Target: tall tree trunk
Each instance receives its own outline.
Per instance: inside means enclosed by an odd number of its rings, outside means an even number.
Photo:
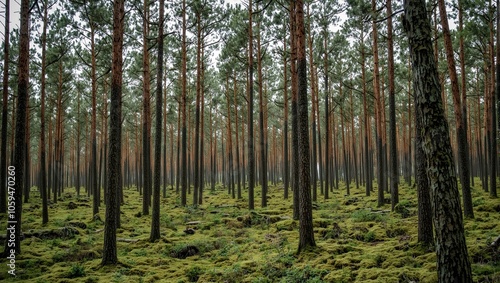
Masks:
[[[95,39],[95,32],[96,24],[91,21],[90,25],[91,31],[91,75],[92,107],[91,130],[91,156],[90,173],[91,183],[89,188],[93,196],[93,215],[99,214],[99,205],[97,181],[97,165],[96,130],[96,121],[97,117],[96,110],[97,112],[96,99],[97,93],[96,62]]]
[[[150,132],[151,127],[150,96],[150,84],[149,51],[148,43],[149,29],[149,0],[144,0],[143,7],[143,118],[143,126],[142,130],[143,136],[142,143],[143,141],[143,175],[144,181],[143,194],[142,215],[149,215],[149,209],[152,187],[151,162],[151,141]]]
[[[290,177],[289,170],[290,172],[289,156],[288,123],[289,110],[288,95],[288,74],[287,70],[288,70],[287,58],[286,54],[287,48],[286,41],[287,43],[286,32],[286,27],[285,30],[285,35],[283,38],[283,48],[284,50],[283,55],[284,77],[283,81],[284,95],[284,110],[283,133],[283,164],[284,168],[283,169],[284,199],[288,199],[289,193],[289,183]]]
[[[14,206],[14,210],[8,210],[8,217],[6,235],[15,235],[13,241],[5,241],[4,251],[2,257],[12,259],[21,253],[21,245],[22,193],[24,177],[25,161],[25,130],[26,114],[29,98],[28,94],[29,80],[29,1],[21,0],[21,14],[20,39],[18,66],[17,110],[16,114],[15,139],[15,143],[13,149],[13,167],[8,168],[9,174],[15,181],[15,186],[8,186],[8,195],[13,197],[8,199],[8,206]]]
[[[28,203],[29,202],[30,190],[30,140],[30,112],[29,99],[28,102],[26,113],[26,127],[25,148],[25,172],[24,189],[23,187],[24,193],[24,203]]]
[[[311,162],[312,166],[311,170],[312,184],[313,188],[312,189],[312,200],[317,202],[317,169],[318,165],[317,158],[317,143],[316,112],[317,102],[316,104],[317,95],[315,92],[315,76],[313,60],[313,38],[311,34],[311,20],[309,4],[307,4],[308,32],[308,40],[310,75],[311,86],[312,102],[312,111],[311,115],[312,129],[312,158]]]
[[[386,175],[385,177],[384,162],[383,138],[382,121],[382,112],[383,111],[382,97],[380,93],[380,82],[379,65],[378,42],[378,30],[375,16],[373,16],[372,23],[373,54],[374,57],[373,62],[374,76],[373,81],[375,104],[376,102],[375,109],[376,137],[377,163],[377,173],[378,195],[378,207],[382,206],[384,203],[384,194]],[[375,0],[372,0],[372,11],[375,15],[377,9]]]
[[[291,173],[292,179],[293,201],[293,219],[298,220],[299,218],[299,196],[298,192],[299,184],[299,160],[298,137],[298,128],[297,105],[298,96],[297,83],[297,66],[296,68],[297,58],[296,27],[295,0],[290,0],[290,37],[291,45],[290,43],[291,55],[291,71],[292,101],[291,105],[292,115],[292,168]]]
[[[496,69],[496,79],[495,81],[496,85],[495,89],[492,89],[490,102],[491,112],[491,152],[490,157],[491,161],[490,174],[490,196],[496,198],[497,196],[497,174],[498,158],[497,133],[499,129],[496,126],[500,126],[500,121],[498,121],[496,115],[499,110],[500,112],[500,106],[496,104],[499,103],[500,99],[500,34],[500,19],[499,21],[500,14],[497,14],[500,10],[498,6],[500,4],[498,0],[496,1],[497,9],[496,22],[497,26],[496,51],[496,68],[492,66],[494,75]],[[499,101],[496,101],[496,95]],[[497,110],[496,107],[499,107],[499,109]],[[492,60],[493,65],[494,60]],[[494,52],[492,49],[492,53]],[[497,121],[499,124],[497,125]]]
[[[330,145],[330,131],[329,98],[328,77],[329,79],[328,72],[328,42],[327,44],[328,38],[328,30],[329,29],[325,28],[324,33],[325,33],[324,38],[324,48],[325,52],[323,56],[324,56],[324,82],[325,92],[324,97],[325,95],[325,129],[325,177],[324,200],[328,199],[329,192],[330,176],[329,178],[330,172],[330,160],[331,156]]]
[[[314,238],[312,215],[312,208],[310,184],[310,164],[308,110],[307,83],[307,68],[305,38],[305,30],[303,4],[302,0],[297,0],[295,4],[296,35],[297,47],[297,52],[298,102],[297,112],[298,120],[298,137],[299,159],[299,184],[295,193],[299,194],[299,239],[298,252],[300,252],[316,246]]]
[[[187,27],[186,18],[186,0],[183,0],[182,3],[182,66],[181,74],[182,78],[181,113],[182,119],[181,134],[182,134],[181,151],[181,205],[185,206],[187,202],[187,180],[188,176],[187,167],[187,136],[186,121],[187,117],[186,113],[187,101],[187,61],[186,38],[186,31]]]
[[[259,86],[258,90],[259,94],[259,128],[260,144],[261,178],[262,182],[261,187],[261,198],[262,196],[261,205],[263,207],[267,207],[267,192],[268,188],[267,167],[267,139],[265,134],[264,123],[264,105],[263,88],[264,80],[263,82],[262,67],[261,40],[261,36],[260,19],[257,25],[258,32],[257,35],[257,46],[258,74]]]
[[[196,25],[197,47],[196,58],[197,62],[196,81],[196,95],[195,124],[195,128],[194,161],[194,178],[193,205],[197,206],[199,202],[198,194],[200,189],[200,183],[203,182],[199,179],[200,161],[199,163],[200,151],[200,102],[202,89],[201,88],[201,61],[203,60],[201,57],[201,51],[203,43],[202,36],[201,11],[198,10],[202,8],[197,6],[196,15]]]
[[[419,111],[415,111],[415,125],[416,129],[415,134],[415,161],[416,165],[415,176],[415,181],[417,190],[418,206],[418,242],[426,246],[431,247],[434,245],[433,226],[432,221],[432,211],[430,189],[429,182],[426,171],[426,160],[425,153],[422,146],[424,141],[423,140],[421,132],[423,128],[420,116]],[[416,104],[416,96],[415,98],[415,106]]]
[[[462,214],[460,207],[460,201],[453,158],[449,136],[449,131],[440,97],[441,88],[432,49],[430,23],[426,14],[425,0],[405,0],[404,26],[408,35],[413,71],[413,78],[416,101],[416,108],[419,113],[419,119],[421,123],[422,146],[426,160],[426,172],[430,184],[434,225],[436,230],[437,269],[439,282],[472,282],[471,270],[464,233]]]
[[[163,61],[163,47],[164,7],[164,0],[159,0],[159,22],[158,41],[157,39],[158,46],[157,67],[156,90],[156,114],[155,137],[154,173],[153,201],[152,206],[152,221],[150,237],[150,242],[154,242],[160,238],[160,205],[161,159],[162,110],[162,101],[163,95],[162,91]]]
[[[239,136],[238,115],[237,88],[237,83],[236,76],[234,73],[234,86],[233,93],[235,112],[235,133],[236,143],[235,141],[236,147],[236,161],[237,183],[237,198],[240,199],[242,198],[241,181],[240,155],[239,142]]]
[[[41,106],[40,115],[40,185],[40,190],[42,201],[42,224],[48,223],[48,207],[47,184],[46,159],[45,136],[45,110],[46,84],[46,80],[45,76],[46,72],[46,39],[48,15],[48,1],[46,0],[44,2],[43,28],[42,37],[41,39],[42,43],[41,74],[41,97],[40,108]],[[77,175],[77,194],[79,197],[79,175]],[[77,154],[77,171],[79,171],[79,151]],[[77,147],[79,150],[79,139],[77,142]],[[78,139],[79,137],[79,125],[78,123]],[[8,25],[8,17],[5,24]],[[79,104],[78,102],[78,113],[79,111]],[[8,3],[11,1],[5,1]],[[1,172],[4,172],[3,168]]]
[[[366,196],[370,196],[372,188],[372,183],[370,171],[370,167],[369,144],[369,137],[370,133],[368,108],[366,84],[366,73],[365,60],[366,53],[365,55],[364,40],[364,29],[365,28],[361,27],[361,48],[362,80],[363,103],[364,131],[364,146],[365,180],[365,190]]]
[[[1,141],[0,154],[1,158],[0,171],[0,191],[0,213],[7,213],[7,188],[4,184],[6,184],[7,176],[7,136],[8,116],[7,118],[8,110],[8,87],[9,71],[8,73],[9,65],[9,36],[10,28],[9,30],[10,12],[10,1],[5,1],[4,42],[4,47],[3,78],[2,111],[2,118]],[[42,175],[42,179],[46,176]]]
[[[201,50],[201,78],[200,93],[201,97],[200,98],[201,102],[200,111],[200,142],[199,146],[200,150],[199,163],[199,182],[198,203],[201,205],[203,202],[204,178],[204,147],[204,110],[205,106],[204,93],[204,72],[205,68],[204,57],[204,45],[202,45]],[[239,196],[241,199],[241,191]]]
[[[389,136],[390,142],[389,155],[390,171],[391,177],[390,175],[391,208],[393,211],[395,206],[399,201],[399,193],[398,189],[399,181],[399,172],[397,155],[396,120],[395,97],[394,72],[394,58],[393,37],[392,14],[392,0],[388,0],[386,4],[387,6],[387,16],[388,14],[387,26],[388,38],[387,36],[388,52],[389,92],[389,110],[390,132]]]
[[[467,129],[466,100],[461,101],[459,86],[452,46],[451,36],[449,28],[445,4],[445,0],[439,0],[438,4],[440,12],[441,23],[443,31],[444,42],[447,59],[447,64],[452,88],[454,107],[456,128],[456,135],[458,147],[459,173],[462,186],[462,192],[464,216],[468,218],[474,218],[471,191],[470,187],[469,164],[469,157],[467,135]]]
[[[110,145],[108,163],[108,199],[106,210],[104,238],[103,257],[101,265],[113,265],[118,264],[116,240],[116,231],[118,224],[119,204],[119,200],[121,169],[121,133],[122,117],[121,113],[122,91],[122,72],[123,60],[122,56],[123,48],[124,6],[124,0],[114,0],[113,5],[113,34],[112,57],[111,105],[110,110],[110,130],[109,137]]]
[[[255,175],[255,163],[254,140],[253,117],[253,75],[254,71],[253,62],[253,50],[252,13],[253,15],[252,6],[252,0],[249,0],[248,7],[249,18],[248,31],[248,69],[249,67],[248,82],[249,89],[248,96],[248,117],[247,121],[248,125],[248,139],[247,143],[248,151],[248,190],[249,198],[248,202],[250,211],[254,209],[254,197]]]

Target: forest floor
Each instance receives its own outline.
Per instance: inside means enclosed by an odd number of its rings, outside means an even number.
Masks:
[[[292,198],[283,201],[283,186],[270,186],[268,207],[248,211],[246,190],[242,200],[233,199],[220,185],[215,192],[205,191],[203,204],[197,208],[180,206],[177,195],[169,189],[167,198],[161,200],[161,241],[149,243],[151,215],[142,216],[142,198],[134,188],[125,189],[121,217],[121,228],[117,230],[119,266],[100,267],[103,243],[103,221],[93,219],[91,201],[88,197],[77,198],[74,189],[67,189],[57,203],[50,205],[49,225],[41,226],[41,205],[37,189],[33,187],[30,203],[23,204],[23,232],[32,234],[22,241],[22,253],[16,260],[16,278],[8,274],[5,259],[0,259],[0,282],[86,282],[298,282],[437,282],[435,250],[417,245],[417,198],[415,189],[400,185],[400,204],[396,212],[390,212],[390,203],[378,209],[376,192],[369,197],[364,196],[364,188],[351,188],[351,195],[345,195],[345,185],[332,193],[330,200],[324,201],[321,195],[314,204],[313,217],[317,248],[297,255],[298,237],[298,222],[292,219]],[[500,199],[491,199],[482,189],[475,187],[472,192],[476,219],[465,219],[465,233],[475,282],[500,282],[500,251],[489,248],[490,243],[500,235]],[[260,188],[256,188],[256,207],[260,206]],[[5,227],[5,215],[1,215],[0,227]],[[104,219],[104,205],[100,211],[100,218]]]

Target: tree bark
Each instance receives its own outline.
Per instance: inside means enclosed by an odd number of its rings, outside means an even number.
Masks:
[[[187,100],[187,61],[186,38],[186,28],[187,30],[186,21],[186,0],[182,0],[182,5],[182,69],[181,73],[182,79],[181,112],[182,120],[181,133],[182,137],[181,146],[181,173],[180,177],[181,189],[181,205],[185,206],[187,202],[187,180],[188,176],[187,167],[187,135],[186,122],[187,118],[186,114]]]
[[[13,149],[13,170],[8,170],[14,174],[10,175],[15,182],[14,186],[8,188],[8,206],[14,206],[14,210],[8,210],[7,235],[14,234],[15,236],[14,241],[5,241],[4,251],[2,257],[15,256],[21,254],[21,241],[22,198],[25,164],[25,136],[26,126],[25,128],[27,108],[29,99],[28,93],[29,81],[29,0],[21,0],[21,15],[20,38],[18,66],[17,98],[15,136],[15,141]]]
[[[4,48],[3,77],[2,110],[2,118],[1,141],[0,153],[1,157],[0,172],[0,184],[5,184],[7,177],[7,147],[8,107],[8,94],[9,64],[9,36],[10,28],[9,30],[10,12],[10,1],[5,1],[4,42]],[[0,213],[7,213],[7,187],[4,185],[0,185]]]
[[[445,0],[439,0],[438,4],[440,12],[441,23],[443,31],[444,43],[447,59],[447,63],[452,89],[454,106],[456,129],[456,135],[458,147],[459,172],[462,188],[462,192],[464,216],[468,218],[474,218],[474,217],[470,184],[469,167],[469,157],[467,135],[467,129],[466,100],[462,101],[460,95],[459,85],[454,58],[451,36],[449,28],[445,4]]]
[[[425,0],[405,0],[404,5],[405,11],[403,23],[408,36],[413,70],[413,79],[416,101],[416,109],[419,113],[419,119],[421,123],[422,146],[426,160],[426,171],[431,191],[431,195],[434,225],[436,230],[436,242],[438,278],[439,282],[472,282],[471,270],[464,233],[463,222],[455,170],[449,135],[449,131],[440,97],[441,88],[432,49],[430,23],[426,14]]]
[[[116,240],[116,230],[118,225],[119,203],[119,198],[121,170],[121,128],[122,122],[121,118],[122,86],[122,72],[123,60],[122,56],[123,44],[124,8],[124,0],[114,0],[113,5],[113,34],[112,57],[111,105],[110,110],[110,128],[109,139],[110,143],[108,163],[108,200],[106,210],[103,253],[103,257],[101,265],[113,265],[118,264]]]
[[[150,237],[150,242],[154,242],[160,238],[160,206],[161,160],[162,112],[162,101],[163,95],[162,91],[163,61],[163,45],[164,9],[164,0],[159,0],[159,23],[158,38],[157,42],[158,46],[157,67],[156,90],[156,114],[155,137],[154,173],[153,201],[152,206],[152,221]]]
[[[254,141],[253,118],[253,75],[254,71],[253,66],[253,48],[252,15],[253,14],[252,7],[252,0],[249,0],[248,9],[249,14],[248,35],[248,66],[249,70],[248,79],[249,90],[248,95],[248,117],[247,121],[248,125],[248,139],[247,143],[248,151],[248,191],[249,197],[248,202],[250,211],[254,209],[254,197],[255,175],[255,164]]]
[[[292,167],[291,171],[293,196],[293,220],[299,220],[299,196],[298,192],[299,182],[299,160],[298,137],[298,128],[297,105],[298,96],[297,93],[297,69],[296,65],[297,61],[296,28],[295,0],[290,0],[290,32],[291,64],[291,77],[292,101],[291,105],[292,117]]]
[[[307,68],[305,38],[305,30],[303,4],[302,0],[297,0],[295,4],[295,9],[297,33],[296,39],[297,41],[297,54],[298,100],[297,114],[298,118],[298,137],[299,159],[299,185],[296,192],[299,196],[299,240],[298,253],[316,246],[314,236],[312,218],[312,207],[310,185],[310,165],[308,111],[307,82]]]
[[[387,13],[388,17],[387,24],[387,31],[388,35],[387,39],[388,49],[389,94],[389,109],[390,131],[389,137],[390,141],[389,156],[391,180],[390,186],[391,196],[391,208],[393,211],[395,206],[399,201],[399,193],[398,189],[399,181],[399,172],[397,155],[396,122],[395,96],[394,73],[394,59],[393,36],[392,13],[392,0],[388,0],[386,4],[387,6]]]

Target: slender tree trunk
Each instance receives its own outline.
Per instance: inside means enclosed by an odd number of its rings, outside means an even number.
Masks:
[[[90,25],[91,31],[91,75],[92,107],[91,130],[91,156],[90,173],[91,183],[89,188],[93,195],[93,215],[99,214],[99,205],[97,181],[97,159],[96,136],[96,121],[97,117],[96,110],[97,112],[96,99],[97,93],[96,62],[95,39],[95,32],[96,24],[91,21]]]
[[[361,46],[362,78],[362,88],[363,96],[364,130],[364,153],[365,159],[364,157],[365,163],[365,188],[366,196],[370,196],[372,188],[372,182],[371,177],[370,170],[369,143],[369,137],[370,133],[369,124],[369,118],[367,100],[366,79],[365,54],[365,50],[363,41],[364,39],[364,29],[365,28],[361,27]]]
[[[324,33],[325,31],[324,42],[324,51],[325,49],[324,57],[324,75],[325,97],[325,156],[325,177],[324,200],[328,199],[329,192],[330,176],[329,178],[330,172],[330,160],[331,156],[330,143],[330,131],[329,98],[328,77],[329,79],[328,72],[328,54],[327,50],[328,45],[327,40],[328,42],[328,31],[325,27]]]
[[[24,193],[24,203],[28,203],[29,202],[30,190],[30,140],[30,112],[29,99],[26,111],[26,127],[25,148],[25,172],[24,189],[23,187]]]
[[[187,134],[186,123],[187,117],[186,113],[187,101],[187,61],[186,38],[186,28],[187,30],[186,21],[186,0],[183,0],[182,5],[182,18],[183,16],[182,25],[182,69],[181,73],[182,79],[182,86],[181,107],[182,125],[181,132],[182,136],[181,149],[181,205],[185,206],[187,202],[187,180],[188,176],[187,167]]]
[[[387,12],[388,18],[387,22],[388,36],[387,40],[388,48],[389,95],[389,115],[390,127],[389,142],[390,146],[389,151],[390,175],[391,208],[393,211],[395,206],[399,201],[399,193],[398,189],[399,181],[399,173],[397,153],[396,120],[395,97],[394,72],[394,57],[392,15],[392,0],[388,0],[386,4],[387,6]]]
[[[297,0],[295,4],[295,17],[297,30],[296,42],[297,40],[297,53],[298,101],[297,114],[298,118],[298,137],[299,159],[299,185],[294,193],[299,194],[299,240],[298,253],[316,246],[314,238],[312,215],[312,208],[310,184],[310,166],[308,109],[307,84],[307,68],[305,38],[305,30],[303,4],[302,0]]]
[[[237,83],[236,76],[234,73],[234,86],[233,93],[235,112],[235,133],[236,143],[235,141],[236,147],[236,161],[237,183],[237,198],[240,199],[242,198],[241,181],[240,155],[239,143],[239,139],[238,112],[237,91]]]
[[[162,101],[163,95],[162,91],[163,61],[163,37],[164,15],[164,0],[160,0],[159,5],[159,17],[158,46],[157,67],[156,90],[156,114],[155,137],[154,173],[153,201],[152,206],[152,221],[150,237],[150,242],[154,242],[160,238],[160,203],[161,161],[161,142],[162,120]]]
[[[378,207],[382,206],[384,203],[384,190],[385,186],[384,157],[383,143],[382,116],[383,107],[382,102],[382,98],[380,92],[380,82],[379,65],[378,42],[378,32],[377,25],[375,17],[372,20],[372,29],[373,49],[374,77],[373,81],[374,85],[375,109],[376,137],[377,161],[377,173],[378,195]],[[374,14],[377,9],[376,6],[376,1],[372,0],[372,11]]]
[[[196,93],[195,126],[195,133],[194,156],[194,178],[193,205],[197,206],[199,202],[198,194],[200,189],[200,183],[202,182],[199,178],[200,164],[199,160],[200,154],[200,114],[201,86],[201,60],[202,62],[201,54],[202,44],[203,46],[202,37],[201,11],[197,10],[196,13],[196,24],[197,46],[196,58],[197,62],[196,83]]]
[[[142,130],[143,136],[143,181],[144,179],[142,213],[144,215],[149,215],[150,196],[152,191],[151,158],[151,143],[150,130],[151,126],[150,97],[150,84],[149,51],[148,43],[149,29],[149,0],[144,0],[143,7],[143,118],[142,116],[143,126]]]
[[[122,117],[121,113],[122,91],[122,72],[123,60],[122,56],[123,44],[124,8],[124,0],[114,0],[113,5],[113,30],[112,63],[111,97],[110,118],[110,130],[109,137],[110,145],[108,162],[108,199],[106,211],[104,237],[103,256],[101,265],[113,265],[118,264],[116,240],[116,231],[118,224],[119,204],[119,200],[121,169],[121,133]]]
[[[424,150],[422,146],[424,141],[423,141],[421,132],[423,128],[420,116],[419,111],[415,111],[415,125],[416,129],[415,134],[415,161],[416,165],[415,176],[415,181],[417,190],[418,206],[418,242],[428,247],[432,247],[434,244],[432,217],[432,211],[430,189],[429,182],[426,171],[426,159]]]
[[[469,157],[466,124],[467,124],[466,105],[466,100],[461,101],[458,79],[452,46],[451,36],[449,28],[445,4],[445,0],[439,0],[438,4],[440,12],[441,23],[443,31],[444,42],[447,58],[447,62],[450,78],[453,96],[457,139],[458,149],[459,171],[462,188],[462,192],[464,216],[468,218],[474,218],[471,191],[470,187],[469,164]],[[465,76],[464,72],[461,76]]]
[[[48,1],[46,0],[44,2],[43,30],[42,35],[42,47],[41,70],[41,97],[40,108],[41,106],[40,115],[40,185],[40,191],[42,199],[42,224],[48,223],[48,207],[47,184],[46,159],[45,136],[45,115],[46,81],[45,77],[46,69],[46,39],[48,12]],[[79,197],[79,175],[77,175],[77,194]],[[79,171],[79,151],[77,154],[77,171]],[[77,143],[77,147],[79,150],[79,138]],[[6,24],[8,27],[8,17],[6,20]],[[79,123],[77,132],[79,136]],[[79,102],[78,104],[78,113],[79,111]],[[5,1],[8,3],[11,1]],[[4,73],[4,79],[6,77]],[[1,172],[4,172],[3,168]]]
[[[497,113],[500,119],[500,112],[498,113],[496,112],[500,110],[500,105],[496,105],[500,102],[500,35],[500,21],[498,12],[500,12],[499,4],[500,4],[499,0],[496,1],[497,9],[496,22],[497,26],[496,51],[496,68],[492,66],[494,74],[496,69],[496,72],[495,89],[492,89],[491,94],[491,106],[490,104],[491,110],[491,151],[490,184],[490,196],[496,198],[497,196],[497,171],[499,152],[497,144],[497,132],[499,131],[500,121],[497,121]],[[494,61],[492,59],[492,64]]]
[[[252,0],[249,0],[248,7],[249,16],[248,33],[248,66],[249,70],[248,79],[249,90],[248,95],[248,117],[247,121],[248,125],[248,139],[247,143],[248,149],[248,190],[249,198],[248,202],[250,211],[254,209],[254,197],[255,175],[255,163],[254,140],[253,117],[253,75],[254,71],[253,62],[253,50],[252,13],[253,15],[252,6]]]
[[[264,130],[264,105],[263,88],[264,80],[263,82],[262,67],[261,40],[260,20],[257,24],[258,33],[257,34],[257,44],[258,74],[259,86],[258,90],[259,94],[259,128],[260,144],[261,178],[262,182],[261,187],[261,198],[262,196],[261,205],[263,207],[267,207],[267,192],[268,188],[267,167],[267,141]]]
[[[283,171],[284,199],[288,199],[289,195],[289,182],[290,178],[289,170],[290,172],[289,157],[289,151],[288,128],[289,105],[288,100],[288,76],[287,51],[287,47],[286,28],[285,24],[285,36],[283,36],[283,50],[284,48],[283,56],[284,76],[283,80],[284,98],[284,109],[283,132]]]
[[[298,220],[299,218],[299,195],[298,191],[299,185],[299,159],[298,136],[298,128],[297,105],[298,96],[297,83],[297,69],[296,65],[297,61],[296,24],[295,6],[296,4],[294,0],[290,0],[290,26],[291,70],[292,99],[291,107],[292,109],[292,177],[293,203],[293,219]]]
[[[2,118],[1,141],[0,153],[1,157],[0,172],[0,193],[0,213],[7,213],[7,188],[4,184],[6,184],[7,176],[7,146],[8,106],[8,91],[9,69],[9,37],[10,27],[9,23],[10,19],[10,1],[5,1],[4,42],[4,47],[3,78],[2,111]],[[42,179],[46,176],[42,175]]]
[[[13,197],[7,199],[9,206],[14,206],[14,210],[8,210],[9,219],[7,226],[6,235],[12,234],[16,236],[13,241],[5,241],[4,251],[2,257],[5,258],[14,258],[21,253],[21,245],[22,193],[24,177],[25,161],[25,130],[26,114],[29,98],[28,94],[29,78],[29,1],[21,0],[21,14],[20,39],[18,66],[17,111],[16,115],[15,138],[15,143],[13,149],[13,167],[8,167],[9,175],[14,177],[15,185],[7,189],[9,197]]]

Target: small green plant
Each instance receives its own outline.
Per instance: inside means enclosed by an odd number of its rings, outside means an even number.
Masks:
[[[134,255],[135,254],[138,256],[147,256],[147,251],[144,249],[140,249],[136,251],[134,251]]]
[[[371,242],[375,241],[376,237],[375,238],[375,233],[372,231],[367,232],[364,236],[364,242]]]
[[[280,282],[287,283],[320,283],[325,282],[321,278],[327,274],[328,272],[325,270],[314,269],[308,265],[302,269],[292,268],[287,270],[286,275]]]
[[[193,266],[186,270],[186,275],[190,283],[191,282],[197,282],[201,274],[203,274],[203,269],[198,266]]]
[[[77,263],[72,265],[69,272],[69,276],[67,277],[71,278],[84,277],[86,274],[84,266],[81,265]]]
[[[354,212],[351,216],[353,218],[354,222],[369,222],[373,221],[378,222],[385,222],[386,220],[386,216],[378,213],[373,213],[367,210],[361,209],[363,210],[358,210]]]

